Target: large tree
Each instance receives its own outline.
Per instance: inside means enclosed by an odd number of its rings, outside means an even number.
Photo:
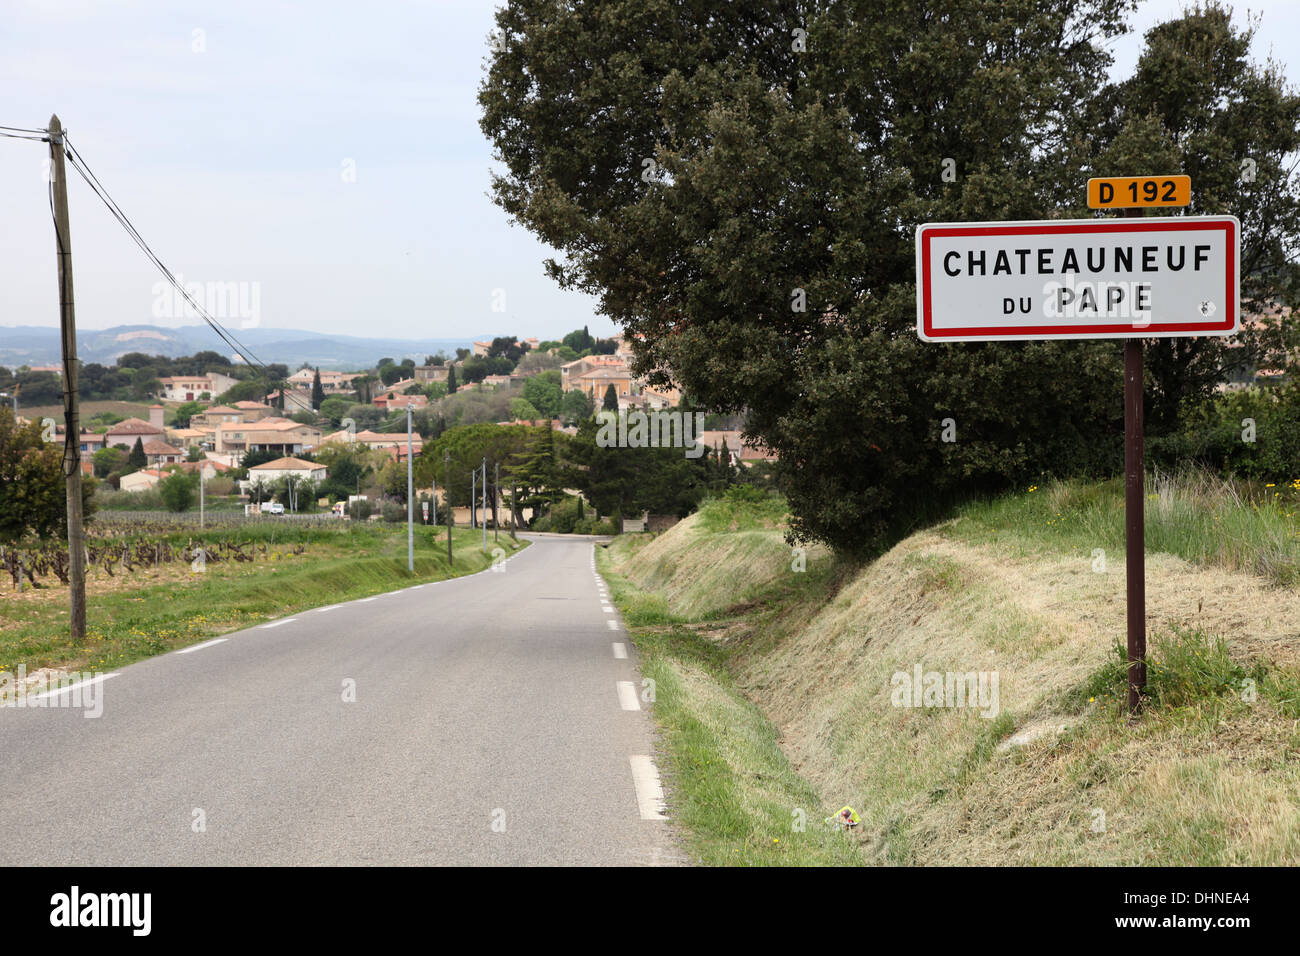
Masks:
[[[505,169],[493,182],[496,202],[563,255],[546,266],[559,283],[598,296],[601,309],[632,334],[636,371],[656,384],[679,384],[705,409],[748,412],[747,433],[778,452],[797,537],[817,537],[845,550],[870,550],[948,500],[1053,473],[1110,471],[1120,464],[1120,373],[1115,343],[927,344],[915,336],[914,227],[921,222],[1051,218],[1080,213],[1086,179],[1127,126],[1142,97],[1107,87],[1105,41],[1122,31],[1125,0],[830,0],[737,4],[674,0],[513,0],[497,12],[498,35],[481,95],[482,123]]]
[[[17,424],[11,408],[0,406],[0,542],[12,542],[31,536],[41,538],[66,537],[66,485],[63,470],[63,447],[61,443],[43,441],[40,423]],[[83,513],[87,520],[94,514],[93,500],[94,478],[84,477],[82,485]]]
[[[1275,306],[1295,306],[1300,293],[1295,261],[1300,250],[1300,181],[1292,172],[1300,145],[1300,98],[1287,88],[1277,64],[1256,65],[1248,57],[1255,27],[1234,28],[1229,10],[1214,2],[1149,29],[1133,76],[1106,89],[1091,103],[1084,125],[1094,140],[1096,175],[1187,173],[1192,179],[1192,203],[1186,214],[1234,214],[1242,221],[1241,306],[1246,322],[1240,337],[1163,338],[1146,343],[1148,432],[1172,431],[1185,402],[1206,397],[1235,370],[1272,366],[1282,360],[1283,337]]]

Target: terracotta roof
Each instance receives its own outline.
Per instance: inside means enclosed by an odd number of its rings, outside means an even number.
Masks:
[[[248,470],[313,470],[326,468],[321,464],[293,457],[284,457],[259,465],[253,466]]]
[[[174,447],[162,441],[153,440],[142,443],[142,449],[146,455],[178,455],[183,454],[182,450]]]
[[[122,435],[144,435],[148,434],[159,435],[163,434],[163,429],[137,418],[130,417],[108,428],[107,434],[111,436]]]

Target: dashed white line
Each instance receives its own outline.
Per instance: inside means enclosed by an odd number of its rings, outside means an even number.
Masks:
[[[616,659],[625,659],[628,657],[626,646],[623,642],[615,642],[612,644],[613,654]]]
[[[629,759],[637,800],[640,817],[644,820],[667,820],[663,791],[657,769],[648,755],[631,755]]]
[[[602,605],[602,609],[604,613],[611,614],[609,613],[614,613],[614,609],[608,605]]]
[[[629,681],[616,681],[618,698],[622,709],[626,711],[640,710],[639,702],[634,684]]]
[[[610,630],[616,631],[619,630],[619,625],[617,620],[612,619],[607,621],[607,624]]]
[[[201,643],[179,650],[173,653],[180,654],[188,654],[227,641],[227,638],[221,637]]]
[[[354,603],[365,603],[376,600],[377,596],[373,596],[361,599]]]
[[[342,604],[336,604],[334,605],[328,606],[315,609],[317,613],[330,611],[345,606]]]
[[[65,686],[49,690],[32,696],[29,700],[37,700],[55,696],[75,690],[88,685],[101,683],[110,678],[120,675],[116,672],[100,675]]]
[[[284,619],[270,623],[261,626],[261,629],[267,629],[277,627],[297,620],[296,616],[290,618]]]

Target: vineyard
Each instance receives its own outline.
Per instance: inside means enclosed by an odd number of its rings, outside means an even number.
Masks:
[[[272,550],[273,546],[251,542],[244,543],[221,540],[210,542],[191,541],[179,546],[165,539],[139,539],[131,541],[107,539],[91,539],[86,543],[87,571],[101,571],[111,577],[117,572],[133,572],[178,561],[189,563],[194,570],[225,561],[254,562],[260,555],[263,561],[281,553],[302,554],[307,548],[301,543],[289,545],[280,552]],[[34,587],[43,587],[38,578],[56,577],[62,584],[69,584],[69,553],[66,543],[44,542],[26,547],[0,546],[0,569],[7,573],[15,590],[22,589],[24,580]]]
[[[337,538],[348,529],[340,522],[296,521],[290,524],[245,519],[242,515],[226,516],[207,521],[204,530],[172,520],[173,516],[125,513],[98,519],[86,539],[86,563],[89,576],[105,575],[109,578],[178,563],[186,563],[195,571],[205,570],[209,564],[272,561],[285,556],[303,554],[312,540]],[[0,575],[6,576],[14,591],[46,587],[56,581],[66,586],[69,582],[69,555],[67,542],[46,540],[0,545]]]

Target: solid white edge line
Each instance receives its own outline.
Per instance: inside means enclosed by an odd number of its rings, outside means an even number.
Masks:
[[[634,684],[630,681],[617,681],[616,686],[617,692],[621,708],[626,711],[640,710],[639,702]]]
[[[629,760],[641,820],[667,820],[664,796],[657,769],[648,755],[630,755]]]
[[[40,693],[27,699],[38,700],[68,692],[87,685],[101,683],[106,680],[113,677],[119,676],[118,671],[106,674],[100,675],[65,686]]]
[[[614,642],[612,646],[615,659],[627,659],[627,654],[626,645],[621,642]]]
[[[175,654],[187,654],[193,652],[227,641],[229,638],[220,637],[176,651]]]
[[[267,629],[277,627],[297,620],[296,616],[265,624],[260,626],[260,629]]]

